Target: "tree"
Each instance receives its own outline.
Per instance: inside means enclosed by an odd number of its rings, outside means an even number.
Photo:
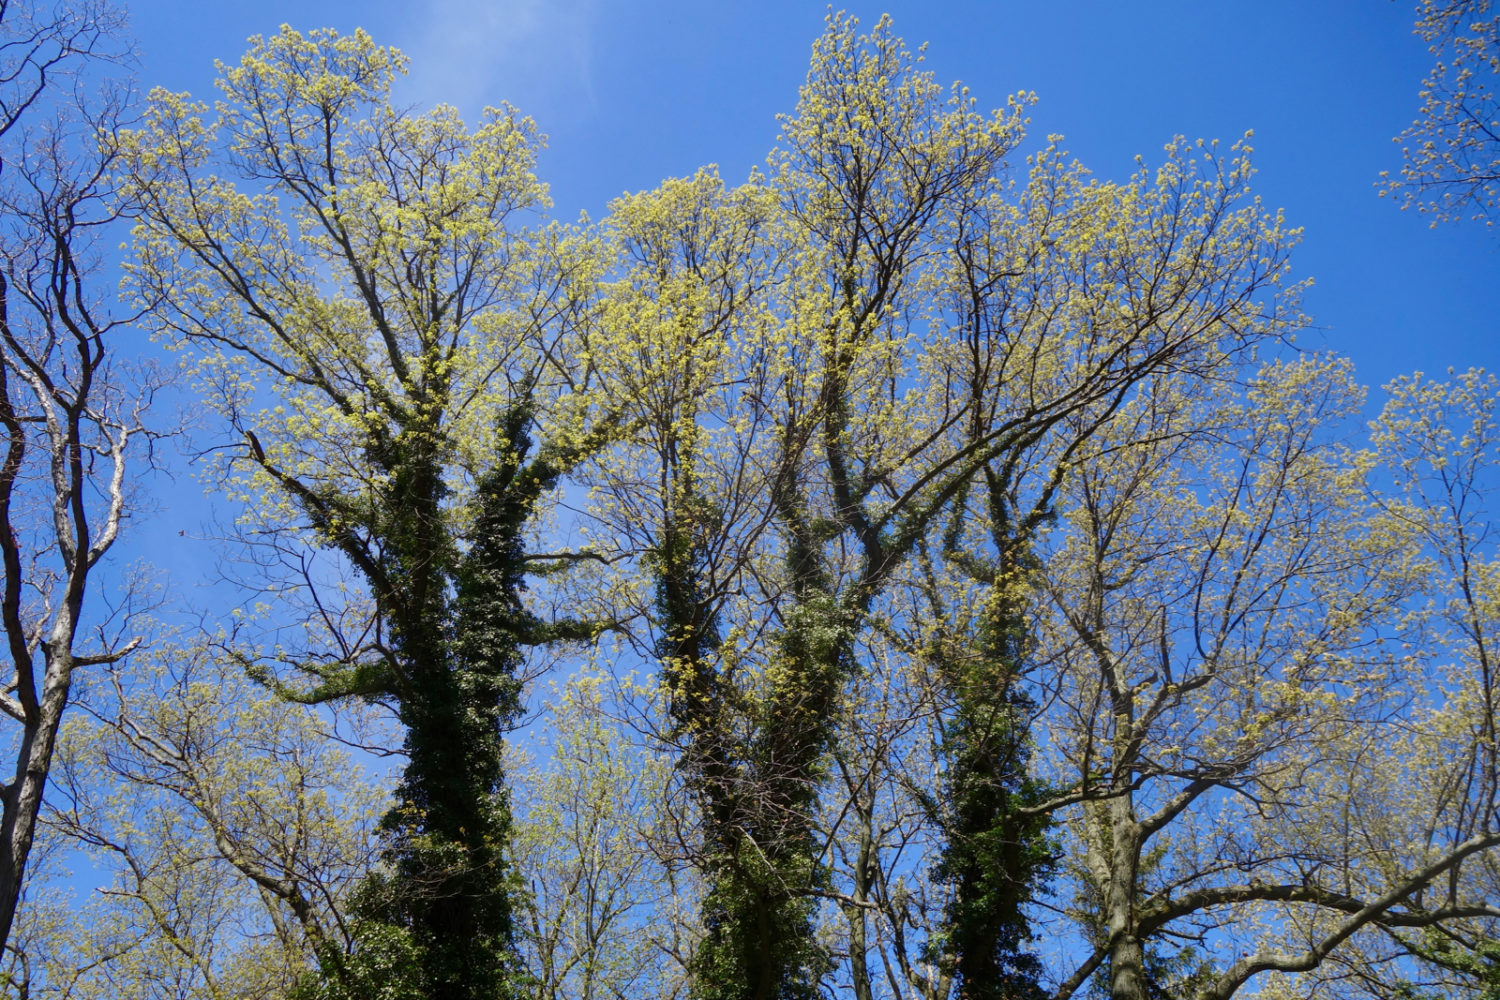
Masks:
[[[1025,561],[1030,536],[1048,519],[1056,489],[1092,436],[1108,425],[1131,392],[1173,371],[1207,377],[1258,340],[1280,336],[1289,317],[1276,297],[1289,237],[1255,205],[1242,202],[1248,164],[1174,146],[1164,168],[1120,186],[1087,184],[1080,169],[1044,151],[1025,189],[1008,189],[1000,180],[1003,158],[1020,135],[1019,110],[983,119],[961,90],[947,96],[914,63],[883,21],[868,38],[836,18],[818,47],[797,114],[783,123],[787,147],[776,178],[799,252],[789,326],[806,374],[784,390],[797,472],[775,496],[787,584],[776,606],[781,625],[752,752],[792,857],[806,867],[813,859],[801,817],[833,740],[828,707],[858,670],[854,643],[900,567],[949,520],[993,533],[987,541],[963,536],[969,570],[995,589],[997,618],[973,637],[991,663],[1004,658],[1008,567]],[[976,979],[960,989],[981,991],[1014,921],[1014,905],[976,905],[994,894],[993,873],[954,859],[959,907],[947,937],[968,947],[952,960]],[[965,838],[1012,823],[1008,794],[980,805],[985,783],[972,783],[976,813],[963,817]],[[978,478],[987,482],[1003,520],[993,521],[967,507],[968,487]],[[971,698],[982,683],[1003,704],[1007,683],[970,680],[968,712],[994,712]]]
[[[1401,625],[1414,662],[1411,681],[1390,697],[1403,700],[1404,724],[1359,761],[1359,805],[1347,821],[1371,850],[1373,865],[1390,872],[1419,869],[1458,844],[1495,835],[1500,824],[1500,765],[1496,759],[1496,644],[1500,639],[1500,610],[1495,545],[1495,502],[1500,435],[1495,416],[1500,380],[1472,368],[1439,381],[1415,374],[1386,385],[1386,403],[1371,427],[1371,459],[1384,473],[1376,500],[1420,545],[1420,590]],[[1457,860],[1443,876],[1402,901],[1408,922],[1371,928],[1346,955],[1335,956],[1319,983],[1328,991],[1380,996],[1494,995],[1500,982],[1500,853],[1492,849]]]
[[[939,613],[927,653],[947,703],[939,707],[938,752],[945,764],[943,785],[925,798],[927,807],[944,836],[934,877],[953,886],[943,929],[930,945],[934,955],[959,984],[964,1000],[1041,998],[1041,962],[1028,946],[1035,936],[1026,910],[1044,891],[1054,869],[1051,817],[1033,809],[1047,798],[1045,786],[1032,775],[1030,730],[1037,708],[1024,687],[1034,665],[1028,616],[1029,530],[1023,526],[1017,537],[1001,480],[993,474],[986,478],[990,532],[998,559],[989,565],[964,560],[967,575],[977,578],[979,606],[964,607],[965,619],[956,629]],[[941,609],[940,585],[929,581],[929,597]],[[950,527],[950,542],[963,530],[958,516]]]
[[[627,741],[628,734],[613,717],[612,679],[587,667],[557,687],[536,727],[540,736],[534,754],[512,766],[516,779],[516,865],[529,881],[520,937],[537,998],[547,1000],[680,996],[684,977],[675,937],[685,931],[692,914],[677,911],[681,886],[663,861],[665,783],[671,771],[664,754]]]
[[[663,737],[675,750],[678,771],[703,827],[696,862],[705,873],[729,873],[745,862],[743,832],[755,794],[744,778],[745,702],[734,666],[724,661],[722,626],[776,513],[768,499],[777,477],[787,473],[767,444],[779,432],[776,409],[766,405],[778,378],[765,363],[780,350],[769,289],[784,249],[776,244],[779,223],[771,192],[756,183],[729,191],[713,171],[701,171],[694,178],[667,182],[659,190],[616,201],[607,224],[618,263],[600,321],[613,338],[632,349],[601,364],[603,384],[639,429],[637,439],[589,473],[602,489],[591,511],[625,554],[643,553],[647,580],[640,613],[654,631],[646,646],[658,661],[668,717]],[[704,968],[726,921],[721,897],[704,903],[707,940],[692,956],[691,989],[701,993],[739,974]],[[776,974],[775,943],[766,942],[761,980]],[[755,626],[743,641],[757,643],[765,630]]]
[[[90,935],[71,935],[45,925],[24,928],[10,977],[19,995],[59,994],[78,997],[157,996],[253,997],[286,996],[319,963],[347,953],[357,939],[349,906],[354,888],[376,859],[375,827],[386,792],[369,781],[338,738],[361,728],[359,716],[334,720],[279,699],[248,679],[239,662],[202,641],[180,645],[163,638],[134,657],[128,677],[116,672],[87,692],[76,716],[65,727],[42,833],[52,841],[84,849],[108,879],[91,900],[78,899],[64,877],[42,884],[68,902],[72,924],[93,928]]]
[[[57,110],[51,103],[57,96],[58,85],[74,80],[91,59],[114,63],[124,55],[119,36],[124,26],[124,14],[111,4],[91,0],[48,9],[36,4],[8,0],[0,5],[0,25],[4,25],[0,43],[0,80],[5,85],[0,96],[0,137],[7,137],[13,130]]]
[[[990,117],[978,113],[967,93],[938,86],[882,21],[869,36],[838,15],[814,48],[812,69],[767,175],[732,193],[702,175],[618,205],[614,214],[630,252],[627,317],[639,321],[628,385],[651,387],[656,449],[635,454],[651,471],[616,472],[602,518],[638,524],[654,584],[658,651],[684,778],[698,799],[707,896],[693,988],[700,997],[802,997],[813,993],[828,960],[813,931],[814,902],[829,891],[815,823],[848,682],[860,674],[859,647],[896,574],[930,538],[941,548],[947,524],[984,524],[969,504],[971,482],[985,476],[1005,515],[993,532],[953,539],[952,573],[963,566],[1006,598],[1010,577],[989,567],[1024,564],[1031,535],[1047,520],[1056,488],[1092,435],[1107,424],[1135,387],[1171,373],[1211,375],[1260,341],[1281,336],[1295,316],[1277,296],[1291,234],[1245,197],[1248,163],[1182,144],[1172,146],[1166,166],[1123,185],[1096,184],[1051,149],[1038,155],[1030,181],[1019,191],[1003,183],[1004,160],[1021,136],[1021,101]],[[1002,704],[983,704],[974,692],[1017,690],[976,681],[966,686],[974,720],[1015,714]],[[1009,794],[999,794],[970,825],[1005,829]],[[979,866],[955,864],[970,900],[989,893]],[[973,938],[971,961],[1005,935],[993,925]],[[995,661],[1008,626],[997,621],[989,644]]]
[[[0,705],[11,731],[15,768],[0,797],[0,945],[9,941],[59,731],[77,669],[119,661],[132,647],[111,614],[89,599],[90,579],[117,538],[128,504],[127,457],[146,435],[140,418],[153,389],[149,375],[137,382],[113,360],[116,342],[135,318],[114,313],[98,289],[99,247],[125,209],[111,183],[125,100],[107,87],[96,101],[59,86],[109,54],[121,16],[107,5],[87,3],[44,9],[26,2],[0,3],[0,225],[0,423],[4,429],[4,453],[0,460],[0,554],[5,570],[0,609],[7,640],[8,674]]]
[[[1058,664],[1051,735],[1072,778],[1069,854],[1092,898],[1083,920],[1094,928],[1092,954],[1065,979],[1058,996],[1070,996],[1102,968],[1110,997],[1137,1000],[1156,995],[1229,998],[1260,973],[1312,971],[1363,930],[1410,934],[1484,910],[1460,893],[1438,905],[1424,903],[1428,893],[1500,843],[1488,822],[1431,825],[1424,840],[1373,822],[1381,802],[1400,802],[1401,823],[1452,812],[1432,799],[1410,804],[1391,782],[1401,779],[1390,749],[1409,766],[1436,768],[1432,754],[1411,752],[1409,698],[1443,698],[1419,665],[1390,644],[1423,579],[1406,514],[1368,502],[1369,461],[1342,449],[1330,425],[1363,401],[1344,363],[1311,357],[1264,367],[1241,401],[1183,394],[1183,385],[1141,397],[1105,452],[1081,468],[1067,490],[1067,527],[1044,562],[1049,600],[1042,641]],[[1460,815],[1494,813],[1486,788],[1455,800]],[[1189,945],[1212,952],[1215,961],[1172,962]],[[1430,776],[1441,784],[1455,775],[1446,765]]]
[[[1383,192],[1397,195],[1405,206],[1434,215],[1434,224],[1470,216],[1493,225],[1500,207],[1500,103],[1495,84],[1500,74],[1500,13],[1491,14],[1489,0],[1420,0],[1415,31],[1427,42],[1436,62],[1420,93],[1422,101],[1416,121],[1395,140],[1403,143],[1402,152],[1406,162],[1398,179],[1385,177]]]
[[[358,908],[372,945],[355,951],[346,982],[327,985],[338,996],[370,977],[355,967],[394,947],[402,972],[383,988],[436,997],[496,997],[520,989],[514,949],[515,878],[506,854],[511,822],[503,772],[502,734],[519,712],[520,664],[528,646],[596,635],[595,622],[539,616],[522,600],[529,568],[561,557],[527,553],[527,531],[538,504],[568,469],[614,436],[617,421],[593,407],[578,333],[591,322],[595,251],[589,239],[556,227],[523,233],[517,223],[546,202],[533,170],[540,139],[531,122],[510,109],[491,110],[472,134],[448,106],[415,116],[388,104],[390,85],[405,59],[364,36],[283,30],[222,71],[217,117],[185,96],[153,91],[144,129],[129,136],[130,187],[144,207],[131,276],[139,295],[164,303],[157,324],[186,352],[238,445],[222,468],[226,486],[292,563],[320,550],[356,577],[354,589],[334,587],[321,569],[292,580],[321,616],[326,643],[245,654],[249,668],[289,699],[312,703],[351,696],[387,701],[405,728],[406,771],[384,825],[386,867],[366,882]]]

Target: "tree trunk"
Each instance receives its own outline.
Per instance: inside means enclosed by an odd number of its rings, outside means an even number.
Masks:
[[[8,943],[23,886],[25,867],[34,838],[36,821],[41,805],[63,711],[67,701],[72,669],[72,657],[65,651],[70,642],[66,638],[59,653],[44,655],[45,669],[42,695],[25,726],[17,756],[15,778],[3,791],[3,816],[0,820],[0,944]],[[70,636],[71,629],[60,620],[54,632]]]
[[[1127,793],[1119,796],[1110,804],[1111,840],[1109,853],[1110,875],[1105,890],[1105,923],[1109,944],[1109,987],[1112,1000],[1147,1000],[1144,947],[1137,933],[1135,907],[1136,885],[1141,845],[1141,830],[1133,810],[1133,797]]]
[[[856,1000],[873,1000],[867,958],[868,945],[865,906],[869,896],[871,871],[875,861],[873,839],[873,803],[862,788],[857,794],[856,811],[859,827],[853,876],[853,900],[855,905],[849,908],[851,977]]]

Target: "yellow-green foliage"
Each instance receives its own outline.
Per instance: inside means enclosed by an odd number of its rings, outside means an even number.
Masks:
[[[1493,227],[1500,207],[1500,63],[1500,11],[1493,10],[1491,0],[1419,0],[1415,32],[1426,41],[1436,61],[1418,91],[1421,103],[1415,121],[1394,140],[1402,144],[1404,163],[1398,178],[1382,172],[1381,195],[1394,194],[1404,208],[1414,207],[1433,216],[1433,224],[1471,217]]]
[[[66,725],[53,787],[54,811],[46,832],[53,852],[71,844],[85,852],[70,863],[107,874],[105,889],[89,898],[40,899],[21,927],[12,972],[38,989],[66,987],[74,997],[239,997],[282,994],[307,972],[318,946],[344,947],[348,938],[347,894],[377,858],[373,831],[385,797],[384,788],[332,736],[362,728],[357,709],[335,718],[283,702],[246,678],[238,661],[215,656],[212,646],[166,642],[132,661],[132,673],[94,691],[89,707]],[[78,933],[61,934],[47,922],[63,921]]]
[[[405,58],[364,35],[282,30],[221,71],[219,101],[154,91],[141,128],[124,136],[125,184],[143,207],[127,282],[228,431],[212,474],[243,510],[241,523],[302,575],[277,584],[256,614],[307,613],[313,625],[267,650],[240,650],[256,677],[304,701],[355,695],[393,705],[408,729],[409,772],[371,897],[425,881],[513,893],[525,970],[506,953],[488,990],[796,999],[827,992],[831,967],[869,988],[882,958],[893,988],[928,997],[1038,994],[1027,913],[1054,853],[1080,893],[1078,950],[1055,955],[1065,995],[1104,967],[1120,997],[1156,989],[1227,998],[1257,971],[1290,970],[1369,897],[1423,887],[1409,881],[1491,820],[1497,771],[1493,655],[1500,589],[1482,479],[1493,460],[1495,379],[1479,374],[1396,382],[1366,452],[1344,442],[1365,398],[1346,361],[1285,350],[1303,320],[1288,257],[1300,234],[1253,194],[1250,145],[1175,139],[1123,180],[1096,179],[1051,136],[1022,153],[1030,93],[986,113],[963,86],[941,86],[882,18],[870,30],[832,13],[775,151],[740,185],[710,167],[616,200],[600,225],[547,223],[536,125],[506,106],[470,130],[447,106],[417,115],[389,104]],[[151,868],[72,952],[46,953],[51,983],[89,955],[120,971],[168,961],[205,984],[240,958],[208,956],[211,917],[159,909],[158,898],[245,902],[237,850],[281,844],[267,811],[304,809],[336,859],[363,835],[334,823],[334,802],[283,756],[207,755],[210,795],[119,764],[127,779],[221,808],[223,834],[194,827],[201,865],[161,818],[110,800],[59,822],[145,836]],[[269,930],[237,938],[278,990],[325,940],[429,974],[400,906],[365,940],[339,923],[342,881],[304,916],[262,882]],[[520,711],[522,648],[545,641],[563,664],[603,632],[654,662],[655,682],[620,700],[593,666],[556,689],[537,736],[509,750],[519,825],[512,830],[498,744]],[[154,727],[230,728],[277,748],[312,722],[251,692],[231,719],[212,688],[187,682],[148,714]],[[474,818],[434,833],[431,788],[468,767]],[[1206,927],[1274,958],[1214,960],[1166,949]],[[115,740],[153,758],[119,727],[69,757],[83,799]],[[1491,881],[1452,862],[1453,882],[1480,896]],[[450,986],[470,968],[459,941],[449,955]]]

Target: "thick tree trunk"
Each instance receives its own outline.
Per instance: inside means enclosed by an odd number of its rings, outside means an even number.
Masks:
[[[1146,1000],[1147,996],[1144,972],[1144,951],[1141,941],[1129,932],[1123,932],[1115,940],[1110,953],[1110,995],[1113,1000]]]
[[[1112,801],[1109,808],[1111,840],[1109,853],[1110,876],[1105,887],[1105,927],[1109,943],[1109,987],[1112,1000],[1147,1000],[1144,946],[1137,933],[1135,906],[1136,886],[1142,842],[1141,829],[1134,812],[1132,795],[1122,793]]]

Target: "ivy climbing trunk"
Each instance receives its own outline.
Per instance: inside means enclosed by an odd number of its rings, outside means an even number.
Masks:
[[[436,1000],[485,1000],[522,995],[513,939],[512,898],[515,887],[506,857],[511,821],[503,771],[503,735],[520,711],[518,669],[530,623],[521,601],[525,571],[522,536],[534,499],[515,489],[516,471],[528,448],[519,412],[502,438],[503,460],[477,487],[472,541],[463,556],[457,556],[440,508],[445,489],[429,448],[413,455],[411,474],[396,473],[387,511],[391,526],[390,559],[405,563],[392,568],[393,644],[403,685],[399,716],[406,729],[407,764],[394,807],[383,821],[390,872],[367,885],[363,915],[409,931],[421,963],[421,993]]]
[[[959,652],[940,657],[939,675],[951,707],[942,726],[941,754],[946,774],[941,800],[929,802],[930,811],[946,839],[934,875],[952,887],[941,944],[932,955],[953,972],[961,1000],[1040,1000],[1048,994],[1040,984],[1041,963],[1026,947],[1032,936],[1025,907],[1043,891],[1052,869],[1048,816],[1028,809],[1046,798],[1046,790],[1029,776],[1030,722],[1035,707],[1024,688],[1033,640],[1026,621],[1030,596],[1030,537],[1046,517],[1052,492],[1045,490],[1025,517],[1015,518],[1005,473],[990,464],[980,477],[992,559],[981,559],[960,546],[968,488],[962,492],[944,540],[945,553],[966,576],[982,587],[983,597],[974,634],[950,637],[949,647]]]
[[[370,698],[392,707],[405,730],[406,768],[383,826],[385,862],[358,891],[353,946],[320,956],[325,981],[308,986],[315,996],[495,1000],[526,994],[513,941],[514,879],[506,855],[511,824],[501,744],[519,709],[518,669],[527,646],[596,636],[593,622],[537,620],[522,601],[529,559],[523,544],[538,500],[566,471],[617,437],[618,422],[585,391],[579,329],[590,321],[598,271],[594,242],[562,227],[533,232],[516,225],[517,216],[546,206],[546,191],[533,172],[541,138],[514,109],[491,109],[473,132],[446,106],[418,115],[388,103],[405,58],[364,35],[283,28],[223,71],[214,109],[182,95],[154,92],[140,131],[125,137],[126,187],[143,206],[130,278],[142,300],[160,304],[154,318],[202,374],[208,401],[235,435],[221,471],[229,493],[247,502],[250,542],[273,554],[264,565],[296,567],[272,587],[307,599],[315,623],[304,647],[239,651],[252,674],[292,701]]]
[[[813,932],[814,893],[824,879],[818,863],[812,815],[819,791],[820,766],[834,732],[836,708],[852,657],[845,631],[829,624],[837,612],[833,586],[806,531],[795,537],[788,559],[792,607],[771,655],[769,691],[750,708],[752,729],[743,753],[742,772],[736,788],[710,788],[704,806],[716,820],[707,829],[709,892],[704,904],[705,939],[695,956],[694,993],[704,1000],[810,1000],[818,995],[818,978],[828,965]],[[793,500],[782,504],[788,512],[799,507]],[[805,526],[805,520],[794,514],[794,523]]]

